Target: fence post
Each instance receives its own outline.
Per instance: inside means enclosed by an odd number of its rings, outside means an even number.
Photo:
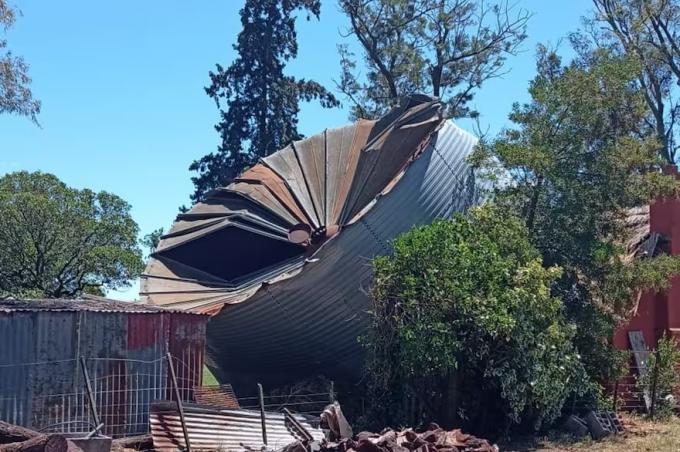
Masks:
[[[336,398],[334,387],[334,381],[332,380],[330,381],[329,394],[329,401],[332,405],[335,402]]]
[[[172,355],[167,351],[168,364],[169,370],[171,375],[177,406],[179,413],[184,437],[187,451],[191,452],[191,447],[188,433],[185,420],[184,413],[177,380],[176,375],[173,364]]]
[[[614,387],[613,402],[612,411],[616,412],[617,410],[618,401],[618,397],[619,381],[617,380],[616,379]]]
[[[264,399],[263,386],[259,383],[257,383],[259,395],[259,400],[261,420],[261,425],[263,442],[266,447],[267,444],[267,436],[266,425],[265,412]]]
[[[651,395],[650,418],[654,420],[656,404],[657,396],[656,392],[657,392],[658,368],[659,364],[659,360],[658,349],[655,353],[655,361],[652,375],[651,390]]]
[[[84,357],[80,357],[80,362],[82,371],[86,385],[87,394],[90,407],[95,425],[95,432],[101,429],[103,425],[100,422],[95,400],[90,381],[85,359]]]

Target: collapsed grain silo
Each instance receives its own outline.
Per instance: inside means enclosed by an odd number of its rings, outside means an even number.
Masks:
[[[276,384],[323,373],[337,378],[358,376],[361,371],[362,349],[357,339],[367,326],[372,257],[390,252],[390,241],[410,228],[466,209],[478,199],[473,171],[466,161],[477,140],[442,116],[442,103],[436,99],[418,95],[409,97],[378,121],[361,120],[341,128],[331,129],[292,144],[262,160],[225,187],[214,191],[189,211],[179,216],[169,232],[163,236],[142,277],[141,296],[148,303],[213,314],[207,330],[207,355],[221,378],[237,384],[256,381]]]

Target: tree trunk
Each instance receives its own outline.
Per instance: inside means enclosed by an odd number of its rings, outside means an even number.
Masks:
[[[0,445],[10,443],[26,441],[35,437],[44,436],[33,430],[1,421],[0,422]]]
[[[451,428],[454,426],[458,425],[458,410],[460,403],[459,378],[458,379],[459,371],[457,370],[450,370],[445,380],[446,391],[445,396],[446,404],[443,411],[445,428]]]
[[[63,435],[57,434],[53,434],[49,435],[40,435],[25,441],[12,443],[0,446],[0,452],[67,452],[68,448],[68,444],[66,439]]]

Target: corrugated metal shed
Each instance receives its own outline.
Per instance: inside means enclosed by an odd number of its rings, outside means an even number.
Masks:
[[[192,449],[196,450],[227,451],[236,451],[245,450],[244,445],[254,450],[259,450],[263,445],[260,412],[242,409],[217,409],[213,407],[190,404],[185,404],[183,408],[187,430]],[[185,442],[179,415],[173,402],[157,402],[152,405],[150,418],[151,430],[155,450],[185,450]],[[277,450],[286,445],[296,441],[286,425],[284,417],[281,413],[266,412],[265,420],[268,449]],[[298,415],[294,417],[311,433],[315,440],[320,441],[324,438],[322,430],[313,426],[302,416]]]
[[[76,300],[0,300],[0,419],[16,424],[38,429],[47,428],[71,430],[88,429],[89,414],[85,397],[84,381],[79,360],[85,358],[106,433],[117,435],[132,434],[146,431],[149,404],[154,398],[167,398],[167,352],[175,357],[183,398],[190,398],[194,386],[201,383],[207,316],[162,309],[137,303],[117,302],[96,297]],[[77,426],[68,423],[86,424]]]
[[[239,190],[239,182],[266,187],[274,202],[251,198],[252,205],[234,204],[216,197],[209,198],[210,209],[200,203],[179,219],[166,239],[179,249],[173,254],[160,251],[151,261],[142,280],[142,294],[147,302],[184,309],[215,313],[207,329],[211,362],[222,371],[220,376],[239,387],[254,378],[270,385],[321,372],[355,377],[359,374],[362,355],[357,339],[366,326],[372,257],[390,252],[390,241],[415,225],[424,224],[466,209],[480,200],[474,173],[466,160],[476,144],[476,138],[441,117],[441,104],[435,99],[416,95],[378,121],[363,121],[338,129],[331,129],[290,146],[270,156],[242,176],[226,190]],[[208,223],[207,209],[232,220],[237,211],[241,216],[225,227],[236,228],[220,235]],[[262,221],[270,225],[250,235],[238,231]],[[278,220],[266,220],[260,209],[264,208]]]

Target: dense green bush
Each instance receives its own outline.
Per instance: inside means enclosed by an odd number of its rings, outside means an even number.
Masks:
[[[657,344],[655,352],[649,354],[647,361],[647,371],[641,374],[637,381],[638,388],[652,400],[654,405],[654,417],[663,419],[670,417],[677,406],[674,394],[680,384],[680,374],[678,367],[680,360],[680,351],[678,343],[675,339],[664,334]]]
[[[550,285],[561,274],[558,267],[543,267],[540,254],[529,242],[527,231],[520,220],[497,209],[487,207],[473,210],[468,217],[459,216],[414,229],[395,240],[393,255],[374,259],[375,279],[373,293],[372,327],[364,338],[369,357],[367,362],[373,419],[378,423],[399,424],[436,420],[445,424],[462,423],[477,431],[495,429],[522,422],[535,427],[557,418],[566,399],[583,379],[583,369],[571,342],[574,331],[564,320],[562,302],[551,295]]]

